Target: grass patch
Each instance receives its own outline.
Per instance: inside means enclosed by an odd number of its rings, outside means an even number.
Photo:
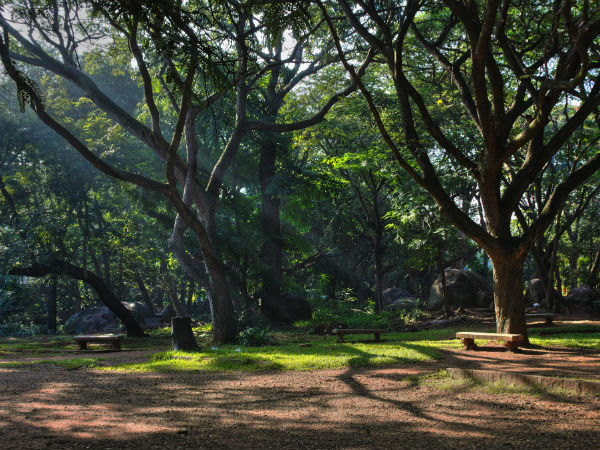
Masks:
[[[108,360],[103,363],[101,369],[136,371],[248,371],[341,369],[351,367],[375,367],[401,365],[429,361],[440,358],[444,349],[457,349],[462,347],[461,341],[455,338],[455,333],[462,330],[495,331],[488,326],[467,325],[463,324],[446,328],[411,332],[383,333],[381,343],[373,343],[373,335],[348,335],[344,344],[337,344],[337,336],[321,336],[311,335],[297,329],[279,330],[274,332],[274,336],[279,345],[256,347],[229,345],[214,348],[210,342],[211,337],[206,326],[199,328],[197,339],[202,351],[191,353],[167,351],[171,348],[170,330],[165,328],[144,338],[123,338],[123,350],[143,350],[156,352],[148,361],[140,363],[120,364]],[[27,356],[43,358],[44,354],[76,354],[81,352],[70,336],[0,337],[0,357],[15,359],[14,364],[20,364],[18,360]],[[563,334],[544,335],[542,328],[530,330],[530,339],[533,344],[543,347],[566,347],[584,349],[600,350],[600,333],[591,332],[589,325],[566,326]],[[63,360],[24,361],[22,365],[49,364],[70,368],[93,367],[98,358],[72,358]],[[486,344],[487,340],[479,340],[480,345]],[[560,327],[551,327],[554,333]]]
[[[411,380],[407,380],[412,386],[417,385],[427,385],[441,390],[450,391],[457,394],[467,392],[476,392],[490,394],[514,394],[526,396],[531,396],[558,401],[567,401],[575,397],[595,397],[591,394],[582,394],[575,391],[557,387],[551,388],[535,384],[525,385],[510,384],[502,381],[498,381],[490,383],[473,378],[453,378],[446,370],[442,370],[432,374],[417,376],[413,376]]]
[[[581,333],[571,333],[547,335],[530,335],[530,342],[535,345],[546,347],[562,347],[584,349],[600,350],[600,333],[594,333],[585,332]]]
[[[0,364],[0,367],[35,367],[43,365],[51,365],[63,368],[69,370],[75,370],[83,368],[90,368],[95,366],[98,361],[103,358],[71,358],[73,359],[51,360],[19,361],[14,361]]]
[[[570,333],[600,333],[600,326],[592,324],[574,324],[572,325],[561,325],[549,327],[529,328],[529,335],[552,335]]]
[[[441,357],[440,341],[398,342],[385,342],[379,343],[349,342],[342,344],[334,343],[334,336],[319,340],[313,340],[309,347],[294,343],[276,346],[254,347],[228,346],[204,349],[198,352],[176,352],[172,351],[155,354],[149,362],[119,365],[104,368],[110,370],[143,371],[248,371],[299,370],[338,369],[350,367],[384,366],[408,364],[418,362],[430,361]]]

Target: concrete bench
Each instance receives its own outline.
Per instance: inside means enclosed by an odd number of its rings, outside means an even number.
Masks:
[[[117,350],[121,350],[121,344],[123,337],[122,335],[82,335],[78,336],[75,336],[74,339],[78,344],[80,350],[87,350],[87,343],[94,343],[109,344],[112,349]]]
[[[529,319],[544,318],[545,320],[545,325],[552,325],[553,320],[557,315],[558,314],[550,313],[533,313],[529,314],[526,314],[526,318]]]
[[[524,341],[524,336],[521,334],[508,334],[494,333],[472,332],[458,332],[455,337],[462,340],[465,350],[475,350],[477,347],[474,341],[476,339],[486,339],[506,342],[505,343],[506,348],[511,351],[517,351],[519,342]]]
[[[332,329],[332,333],[338,335],[338,342],[342,343],[344,342],[343,337],[346,334],[374,334],[375,338],[375,342],[380,342],[380,335],[386,330],[380,329]]]

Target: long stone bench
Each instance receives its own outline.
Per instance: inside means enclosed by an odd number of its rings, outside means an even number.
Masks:
[[[462,340],[465,350],[475,350],[477,347],[475,343],[475,339],[487,339],[491,340],[502,341],[505,343],[505,347],[510,351],[516,351],[520,342],[524,340],[524,336],[520,334],[485,333],[483,332],[457,332],[455,337]]]
[[[346,329],[340,328],[338,329],[332,329],[332,333],[338,335],[338,342],[342,343],[344,342],[343,337],[346,334],[374,334],[375,338],[375,342],[380,342],[380,335],[386,330],[380,329]]]
[[[94,343],[109,344],[112,349],[117,350],[121,350],[121,344],[123,337],[122,335],[109,335],[83,335],[75,336],[74,339],[78,344],[80,350],[87,350],[87,343]]]

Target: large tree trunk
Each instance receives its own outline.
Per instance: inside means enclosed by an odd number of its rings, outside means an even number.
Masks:
[[[280,218],[280,199],[274,195],[272,181],[275,176],[276,166],[277,143],[273,140],[267,139],[261,144],[261,153],[259,167],[259,176],[261,191],[261,218],[264,241],[260,253],[260,257],[263,268],[261,272],[262,284],[262,305],[265,310],[278,311],[277,303],[281,301],[282,271],[282,261],[283,255]],[[278,320],[277,316],[271,319]]]
[[[197,351],[199,348],[195,339],[191,325],[191,317],[174,317],[171,319],[172,327],[172,334],[171,332],[173,349],[177,351]]]
[[[493,266],[494,292],[494,298],[497,333],[506,333],[523,334],[525,337],[525,344],[528,344],[528,338],[525,317],[524,299],[522,282],[523,272],[523,257],[510,256],[500,253],[493,253],[489,255]]]
[[[35,264],[30,267],[20,267],[12,268],[8,273],[9,275],[22,276],[41,277],[50,274],[64,274],[76,279],[84,281],[94,288],[97,292],[101,301],[122,321],[126,328],[128,336],[142,337],[146,335],[131,313],[110,290],[101,278],[88,270],[83,269],[66,262],[57,260],[53,260],[46,264]]]
[[[235,342],[237,332],[232,300],[229,291],[226,278],[225,269],[221,263],[209,257],[205,254],[205,261],[210,282],[209,291],[209,298],[211,310],[211,315],[213,327],[213,339],[215,343],[220,344]]]
[[[237,333],[233,304],[229,291],[225,267],[220,258],[218,250],[215,246],[216,238],[215,230],[216,226],[215,215],[215,209],[216,199],[213,199],[213,205],[204,205],[198,210],[204,214],[199,214],[201,222],[207,232],[199,237],[203,259],[198,258],[188,253],[183,246],[183,236],[186,226],[178,217],[176,221],[173,233],[169,242],[169,246],[186,272],[188,276],[206,288],[210,307],[213,330],[213,341],[218,344],[231,343],[235,342]]]
[[[229,290],[226,274],[226,269],[220,258],[220,254],[214,243],[217,243],[216,232],[216,205],[217,199],[213,197],[212,202],[206,209],[202,221],[206,229],[209,240],[201,241],[202,252],[206,269],[208,276],[208,287],[213,329],[213,339],[215,343],[220,344],[231,343],[235,342],[237,335],[237,330],[232,299]]]

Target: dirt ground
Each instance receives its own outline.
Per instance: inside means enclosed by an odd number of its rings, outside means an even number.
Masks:
[[[494,346],[475,352],[448,350],[444,360],[401,368],[243,374],[239,373],[114,373],[91,369],[70,371],[48,366],[9,368],[0,366],[0,449],[194,449],[213,448],[236,449],[436,449],[440,448],[459,449],[589,449],[600,448],[600,398],[587,396],[538,396],[504,393],[490,393],[483,390],[446,390],[430,385],[415,385],[409,376],[431,373],[445,367],[492,368],[512,371],[600,378],[600,354],[564,349],[528,349],[516,354],[508,353]],[[146,356],[139,352],[121,352],[118,358],[135,359]]]

